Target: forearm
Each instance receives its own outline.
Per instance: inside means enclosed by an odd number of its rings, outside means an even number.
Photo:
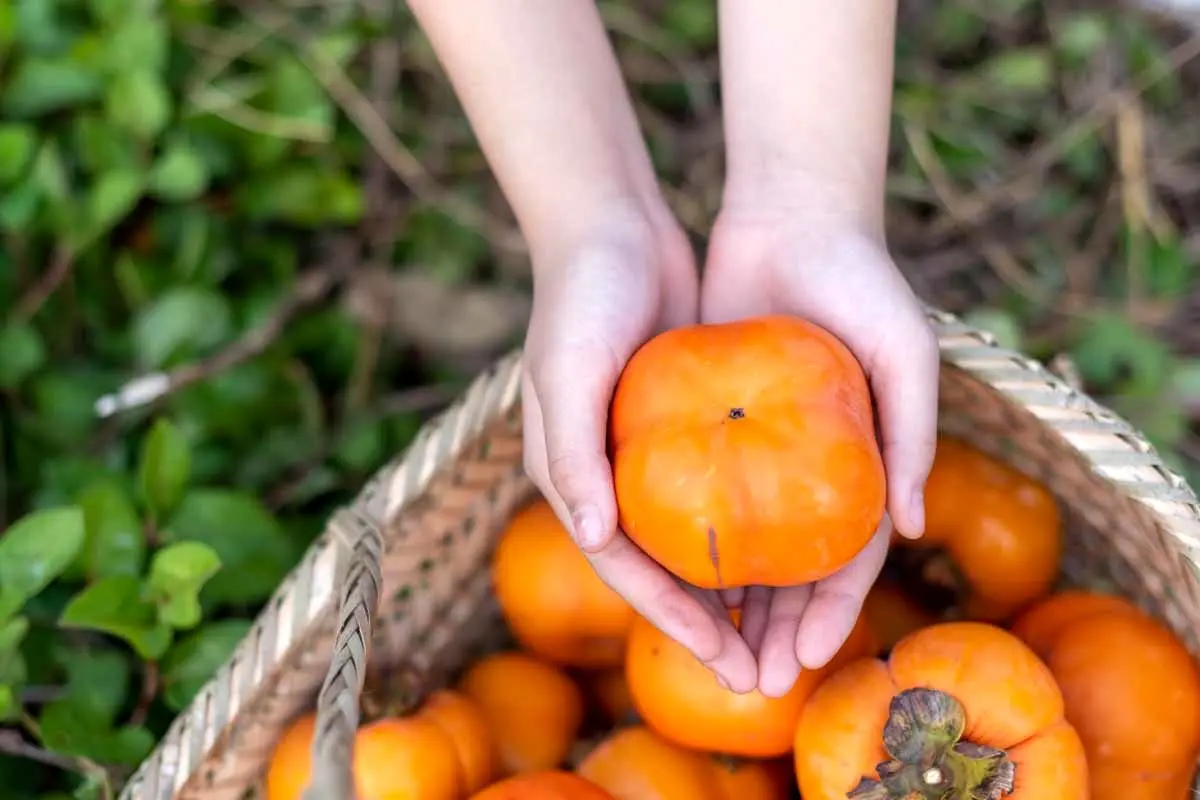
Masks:
[[[819,187],[824,196],[876,224],[882,215],[892,93],[896,0],[720,0],[721,60],[727,148],[727,203],[800,181]]]
[[[612,51],[593,0],[410,0],[409,4],[454,85],[482,147],[535,253],[556,249],[558,243],[579,235],[598,215],[617,205],[654,203],[659,196],[653,170]]]

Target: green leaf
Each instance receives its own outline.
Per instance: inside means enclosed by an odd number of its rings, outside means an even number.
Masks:
[[[226,341],[232,333],[233,327],[232,313],[225,297],[213,291],[193,286],[179,286],[169,290],[141,312],[134,323],[134,340],[139,362],[146,368],[162,368],[175,358],[197,355]]]
[[[42,367],[46,359],[46,351],[40,335],[33,326],[17,323],[0,329],[0,388],[11,389],[16,387],[32,374]]]
[[[1019,322],[1010,314],[1002,310],[996,309],[975,309],[963,315],[964,322],[992,334],[1001,346],[1014,350],[1021,350],[1023,337]]]
[[[237,646],[251,630],[252,622],[248,620],[230,619],[208,624],[176,643],[163,659],[160,666],[163,683],[164,701],[174,711],[181,712],[232,654]]]
[[[61,700],[45,705],[38,720],[43,746],[55,753],[86,758],[101,763],[119,765],[136,765],[152,751],[155,741],[153,734],[142,726],[128,726],[113,730],[110,723],[98,717],[86,707],[67,700]]]
[[[9,233],[25,232],[31,226],[40,206],[41,193],[35,180],[29,179],[0,193],[0,230]]]
[[[0,3],[0,53],[9,51],[16,37],[18,21],[18,12],[15,2]]]
[[[33,166],[32,175],[36,185],[44,198],[56,202],[67,202],[70,198],[70,185],[61,149],[56,142],[45,142],[38,152]]]
[[[129,643],[142,659],[155,661],[161,658],[171,644],[172,629],[158,620],[157,609],[154,603],[143,597],[140,580],[129,576],[114,576],[96,581],[74,596],[63,611],[60,622],[63,627],[93,630],[115,636]]]
[[[24,52],[48,53],[61,51],[70,44],[73,32],[68,23],[65,4],[60,2],[45,2],[45,0],[15,0],[0,5],[12,8],[15,30],[20,47]]]
[[[153,558],[148,583],[150,591],[159,606],[159,619],[175,629],[184,630],[193,628],[200,623],[202,616],[199,593],[208,580],[219,571],[221,564],[220,559],[212,548],[200,542],[184,541],[172,544],[159,550]]]
[[[1065,59],[1074,64],[1085,63],[1109,43],[1111,37],[1107,16],[1101,12],[1086,11],[1072,13],[1064,17],[1061,24],[1055,34],[1055,44],[1058,51]]]
[[[16,693],[11,685],[0,685],[0,719],[10,721],[17,718],[21,709]]]
[[[1171,236],[1160,239],[1155,238],[1150,241],[1146,277],[1147,288],[1157,296],[1175,299],[1184,297],[1192,286],[1195,260],[1188,252],[1184,242],[1177,237]]]
[[[129,214],[137,204],[145,188],[145,178],[139,171],[126,169],[116,169],[100,176],[87,198],[85,226],[81,228],[81,235],[77,237],[77,246],[85,244],[106,233]]]
[[[93,174],[101,174],[109,171],[138,169],[141,157],[140,147],[136,139],[129,133],[98,114],[78,114],[71,121],[71,140],[74,152],[87,171]]]
[[[209,179],[207,167],[200,153],[194,148],[183,142],[176,142],[167,148],[155,164],[151,176],[151,191],[160,199],[170,202],[180,202],[193,199],[203,194],[207,188]]]
[[[30,56],[18,62],[0,94],[0,108],[6,115],[28,118],[83,104],[99,97],[101,89],[100,78],[91,69],[66,57]]]
[[[22,616],[15,616],[0,624],[0,685],[12,687],[24,684],[28,677],[25,659],[21,647],[30,629],[29,619]],[[0,712],[0,719],[5,717]]]
[[[298,547],[289,540],[278,523],[255,497],[233,489],[193,489],[186,495],[163,535],[165,541],[196,541],[208,544],[217,554],[224,567],[207,583],[202,596],[209,602],[235,604],[260,602],[270,595],[294,564],[299,555]]]
[[[154,519],[161,520],[173,510],[182,497],[190,477],[191,463],[191,453],[189,444],[180,431],[168,419],[160,418],[154,424],[144,442],[139,465],[139,479],[143,497]]]
[[[7,619],[64,572],[76,558],[84,542],[84,523],[82,511],[75,507],[62,507],[34,511],[14,523],[0,538],[0,619]]]
[[[236,194],[238,205],[249,218],[260,221],[278,220],[306,226],[356,222],[361,216],[365,207],[360,185],[344,172],[323,170],[312,164],[290,163],[278,170],[262,176],[258,181],[241,185]]]
[[[1123,394],[1146,396],[1156,395],[1166,387],[1172,362],[1168,347],[1151,335],[1134,326],[1128,319],[1116,313],[1096,318],[1086,327],[1072,351],[1072,357],[1085,381],[1106,395]]]
[[[124,706],[129,694],[131,667],[127,653],[113,649],[102,649],[93,647],[88,649],[62,648],[58,659],[67,672],[67,696],[72,704],[86,709],[88,715],[106,724],[111,724]]]
[[[19,123],[0,123],[0,185],[10,184],[24,173],[34,157],[37,146],[37,131],[33,126]]]
[[[111,80],[105,95],[105,111],[111,121],[144,141],[152,141],[166,127],[172,112],[172,102],[169,89],[157,73],[146,69],[136,69],[121,73]]]
[[[335,447],[333,457],[341,465],[352,470],[364,472],[380,465],[385,456],[385,427],[381,421],[367,420],[349,425],[342,433]]]
[[[92,580],[121,575],[136,577],[141,576],[146,554],[146,539],[134,504],[122,486],[112,479],[104,478],[93,481],[79,493],[77,502],[83,511],[86,531],[86,542],[83,554],[83,564],[86,575]]]
[[[268,109],[286,118],[307,120],[317,124],[321,130],[332,131],[335,115],[333,102],[323,87],[306,67],[295,58],[287,57],[277,60],[271,68],[267,101]]]
[[[666,31],[678,37],[683,45],[695,48],[709,47],[715,44],[717,39],[717,11],[715,3],[690,0],[674,0],[666,5],[663,22]]]
[[[1200,359],[1183,359],[1176,362],[1171,378],[1172,398],[1184,404],[1191,409],[1200,409]]]
[[[1025,94],[1040,94],[1049,91],[1054,79],[1054,67],[1052,55],[1043,47],[1029,47],[1028,48],[1008,50],[992,57],[985,62],[979,76],[988,88],[1002,93]]]

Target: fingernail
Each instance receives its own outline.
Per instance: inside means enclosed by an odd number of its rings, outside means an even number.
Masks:
[[[911,496],[909,514],[912,529],[909,533],[912,538],[918,538],[924,533],[925,515],[925,506],[923,489],[917,489]]]
[[[604,534],[603,527],[598,510],[593,506],[587,505],[577,509],[573,515],[573,523],[575,538],[578,545],[584,548],[593,548],[598,546],[602,543]]]

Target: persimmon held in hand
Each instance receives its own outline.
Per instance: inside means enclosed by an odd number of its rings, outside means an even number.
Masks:
[[[632,699],[641,719],[663,737],[691,749],[755,758],[769,758],[786,754],[791,748],[796,723],[804,703],[818,684],[843,662],[873,652],[872,637],[861,616],[846,643],[830,663],[819,669],[802,671],[790,691],[781,697],[767,697],[756,690],[741,695],[719,685],[714,674],[694,655],[640,616],[631,631],[626,658],[626,675]],[[731,615],[737,623],[740,615],[736,611]]]
[[[1053,495],[1036,480],[962,441],[945,435],[938,438],[935,460],[925,488],[925,531],[922,539],[910,540],[894,535],[893,546],[908,551],[939,549],[944,557],[930,560],[925,566],[936,581],[949,583],[965,618],[993,622],[1003,621],[1049,592],[1059,570],[1062,546],[1062,524],[1059,508]]]
[[[518,512],[498,540],[491,567],[494,589],[502,614],[519,643],[529,651],[556,663],[573,667],[601,667],[621,665],[626,636],[636,612],[598,576],[545,499],[539,498]]]
[[[557,770],[547,770],[510,777],[492,785],[478,794],[472,796],[470,800],[617,800],[598,786],[578,775],[569,772]]]
[[[578,685],[558,667],[528,654],[517,652],[501,652],[486,656],[473,664],[460,680],[459,689],[480,707],[496,742],[502,772],[508,775],[552,769],[564,761],[582,724],[584,712],[583,694]]]
[[[1062,690],[1066,717],[1076,727],[1087,751],[1092,777],[1092,800],[1115,800],[1156,791],[1162,800],[1183,800],[1200,751],[1200,668],[1173,632],[1128,601],[1111,595],[1076,590],[1057,593],[1030,609],[1012,625],[1014,633],[1025,640],[1046,662]]]
[[[827,577],[849,562],[870,540],[882,518],[886,493],[884,469],[875,435],[871,399],[861,365],[841,342],[820,327],[794,317],[773,316],[728,323],[675,328],[652,339],[632,356],[616,387],[610,418],[614,479],[621,529],[651,557],[684,581],[702,588],[799,585]]]
[[[804,800],[896,800],[916,798],[947,800],[1085,800],[1089,797],[1087,763],[1080,738],[1063,714],[1063,697],[1048,668],[1015,635],[983,622],[940,623],[914,633],[897,643],[888,660],[860,659],[833,673],[808,699],[795,732],[794,755],[797,777]]]

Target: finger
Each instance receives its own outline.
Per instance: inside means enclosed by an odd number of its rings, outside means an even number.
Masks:
[[[885,516],[877,532],[865,548],[848,564],[838,572],[814,585],[811,597],[803,613],[795,639],[795,652],[802,668],[816,669],[829,662],[846,641],[858,618],[864,599],[881,571],[886,556],[892,529],[891,521]]]
[[[684,585],[684,590],[712,614],[722,639],[722,646],[718,656],[704,663],[718,676],[721,684],[727,689],[739,694],[748,693],[756,687],[758,679],[757,665],[754,657],[723,603],[718,593]]]
[[[877,405],[888,485],[888,509],[898,531],[908,538],[920,538],[924,528],[924,486],[931,468],[936,447],[939,357],[937,341],[924,316],[914,313],[908,322],[892,336],[871,361],[871,383]]]
[[[616,533],[617,515],[610,464],[605,451],[607,415],[619,369],[614,353],[602,344],[577,343],[559,349],[553,357],[542,362],[532,373],[532,382],[541,413],[548,480],[565,508],[571,531],[578,545],[587,552],[595,552],[603,548]]]
[[[604,582],[628,601],[635,611],[672,639],[678,642],[706,664],[718,659],[726,645],[726,637],[710,608],[691,595],[668,573],[622,534],[618,532],[601,551],[587,554],[594,568]]]
[[[771,599],[772,591],[769,587],[753,586],[746,590],[742,608],[740,629],[742,637],[746,642],[750,650],[756,657],[760,657],[760,650],[767,625]]]
[[[527,371],[522,372],[522,382],[523,458],[525,472],[563,520],[566,525],[569,521],[569,517],[549,478],[542,417],[534,386]]]
[[[768,614],[768,618],[759,655],[759,691],[769,697],[780,697],[790,691],[801,671],[801,665],[797,653],[796,642],[802,619],[814,593],[813,584],[799,586],[778,588],[773,593]]]
[[[728,609],[740,608],[744,601],[745,593],[745,589],[741,587],[721,590],[719,593],[724,605]]]

